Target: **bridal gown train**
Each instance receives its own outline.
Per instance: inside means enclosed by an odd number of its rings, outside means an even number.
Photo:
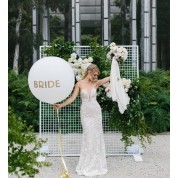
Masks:
[[[96,90],[94,87],[92,90],[84,89],[81,90],[81,96],[82,102],[80,114],[81,114],[81,120],[83,131],[82,145],[81,150],[79,162],[76,168],[76,172],[80,175],[91,176],[106,174],[107,172],[107,166],[105,152],[105,145],[103,135],[102,121],[102,117],[101,108],[96,99]]]

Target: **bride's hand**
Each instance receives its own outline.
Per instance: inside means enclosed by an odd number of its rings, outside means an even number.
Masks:
[[[54,104],[53,107],[55,109],[61,109],[63,107],[62,104]]]

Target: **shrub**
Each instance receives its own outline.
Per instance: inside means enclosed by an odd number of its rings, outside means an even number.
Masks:
[[[38,162],[36,158],[40,155],[39,150],[42,145],[44,142],[44,140],[38,139],[33,130],[32,127],[28,127],[24,121],[19,117],[15,114],[14,110],[10,107],[8,109],[9,118],[8,119],[8,172],[11,174],[15,174],[19,177],[21,176],[28,175],[29,177],[33,177],[39,172],[38,168],[43,166],[47,166],[51,165],[47,162]]]
[[[34,128],[36,132],[37,131],[39,130],[39,102],[32,94],[29,88],[28,83],[27,73],[19,74],[21,75],[16,75],[13,70],[9,70],[8,93],[9,95],[8,102],[11,107],[15,112],[17,116],[21,117],[22,119],[26,121],[26,123],[29,127],[31,124]]]
[[[170,71],[165,71],[160,69],[156,69],[158,70],[152,72],[146,73],[142,71],[140,73],[140,85],[141,89],[140,90],[140,99],[141,107],[145,117],[146,121],[150,127],[152,127],[157,133],[162,132],[169,131],[170,129]]]
[[[44,51],[44,53],[48,56],[54,56],[62,58],[66,60],[67,59],[71,56],[69,55],[72,54],[74,46],[74,42],[69,41],[65,42],[63,42],[65,41],[59,38],[55,39],[50,45],[50,47],[47,47]]]

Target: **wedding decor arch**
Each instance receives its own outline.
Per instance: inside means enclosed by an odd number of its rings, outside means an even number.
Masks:
[[[82,75],[86,67],[91,63],[95,63],[101,69],[101,78],[110,75],[111,60],[110,56],[117,55],[122,56],[122,58],[119,62],[120,72],[125,91],[130,96],[130,103],[127,110],[122,115],[119,111],[116,102],[113,102],[105,88],[99,88],[97,97],[103,112],[103,126],[106,149],[106,155],[137,155],[141,153],[141,146],[144,146],[145,141],[151,143],[151,131],[144,121],[144,117],[140,109],[139,100],[139,79],[138,56],[138,45],[131,45],[117,46],[113,43],[108,46],[100,46],[94,42],[89,45],[91,46],[73,46],[73,48],[69,47],[70,50],[64,59],[72,65],[76,78],[76,82],[82,78]],[[76,156],[80,154],[80,148],[82,133],[82,129],[80,121],[80,95],[78,98],[70,105],[62,109],[60,113],[60,126],[62,129],[62,147],[64,156]],[[59,145],[57,141],[58,124],[56,120],[56,114],[52,107],[46,103],[40,102],[40,137],[47,138],[46,146],[49,156],[59,156]],[[40,46],[40,57],[49,56],[51,55],[60,57],[60,51],[59,46],[57,44],[50,46]]]

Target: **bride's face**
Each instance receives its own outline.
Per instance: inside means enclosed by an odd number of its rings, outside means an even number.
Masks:
[[[95,71],[91,73],[90,72],[89,77],[90,81],[95,82],[98,80],[98,73],[99,72]]]

